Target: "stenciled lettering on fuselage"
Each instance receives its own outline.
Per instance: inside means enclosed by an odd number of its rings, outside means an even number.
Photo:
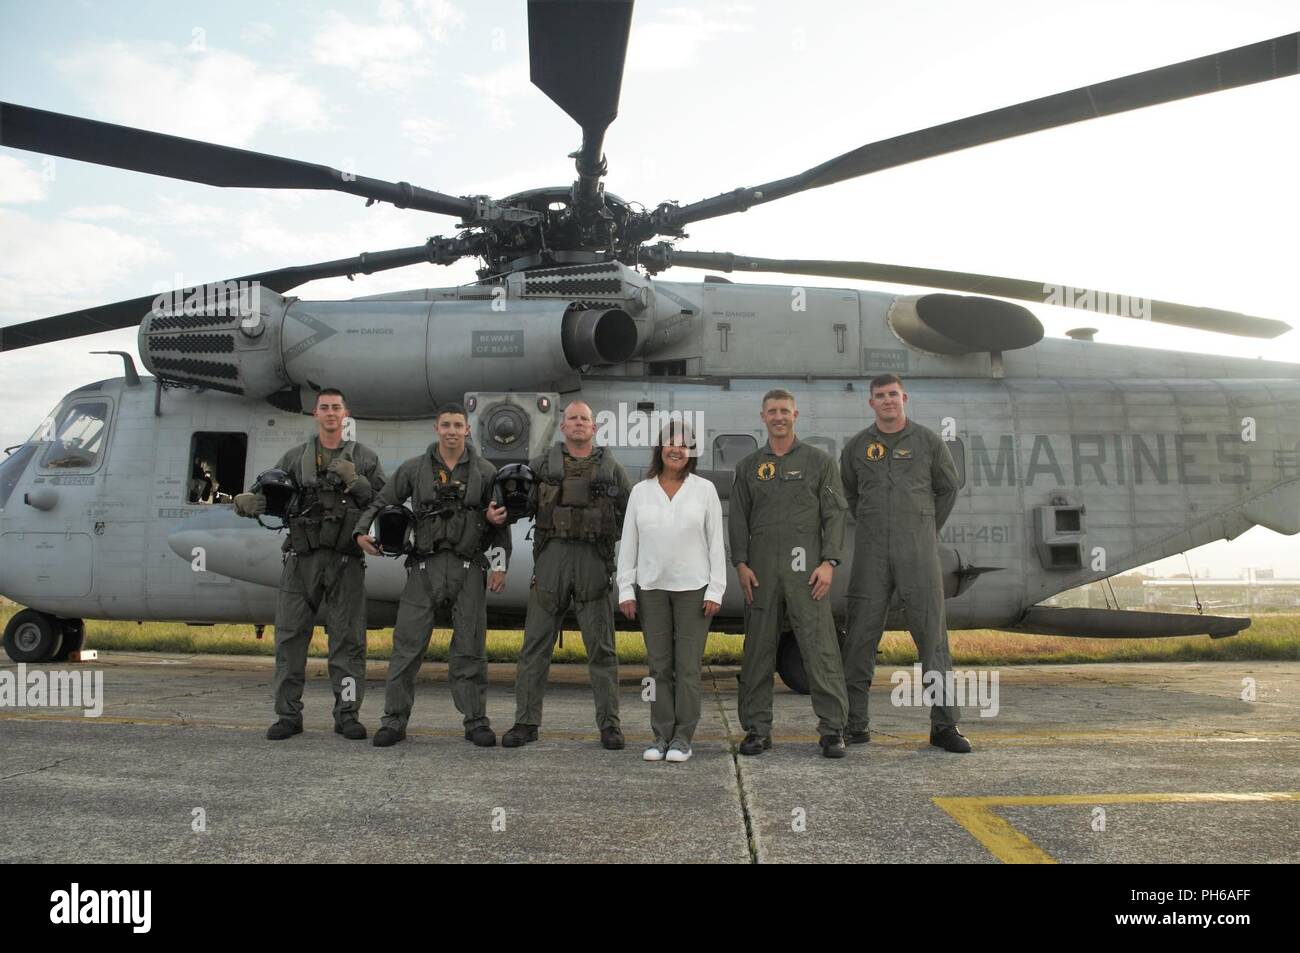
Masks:
[[[963,475],[963,488],[1024,486],[1241,485],[1300,477],[1300,448],[1265,451],[1264,474],[1259,473],[1262,456],[1253,444],[1244,443],[1239,432],[1120,434],[1113,433],[964,435],[948,444]],[[837,440],[816,434],[800,438],[837,458],[847,438]]]
[[[1252,459],[1238,432],[1224,433],[1128,434],[1004,434],[994,438],[976,433],[964,439],[968,483],[974,486],[1049,485],[1061,486],[1250,484],[1252,480]],[[1281,478],[1300,475],[1296,453],[1274,452],[1273,462]]]

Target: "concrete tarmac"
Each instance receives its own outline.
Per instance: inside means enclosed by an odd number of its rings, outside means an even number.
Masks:
[[[965,707],[963,729],[976,751],[951,755],[928,745],[928,710],[891,703],[893,668],[881,667],[872,693],[873,739],[837,762],[820,757],[810,701],[777,684],[774,749],[755,758],[739,756],[735,668],[706,668],[704,710],[692,760],[684,764],[644,763],[640,753],[649,740],[649,705],[640,699],[644,667],[622,667],[622,716],[629,747],[617,753],[600,748],[585,666],[553,665],[540,741],[520,749],[479,749],[466,742],[441,663],[424,665],[408,740],[386,750],[332,733],[331,694],[323,659],[309,662],[305,733],[282,743],[264,740],[272,716],[269,658],[107,653],[83,665],[27,666],[27,674],[57,670],[103,672],[104,714],[91,719],[72,708],[0,706],[0,862],[350,861],[604,862],[1300,862],[1300,663],[1258,662],[1017,666],[998,669],[998,712],[991,718]],[[513,723],[513,665],[492,665],[488,712],[499,734]],[[386,662],[370,663],[362,718],[373,733],[382,712]],[[0,679],[16,676],[16,666],[5,660]]]

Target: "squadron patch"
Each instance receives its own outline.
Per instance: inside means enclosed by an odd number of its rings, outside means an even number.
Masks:
[[[776,469],[775,464],[769,461],[760,464],[756,472],[757,478],[761,481],[767,481],[775,478]]]
[[[886,448],[884,444],[878,441],[874,441],[867,446],[866,455],[867,460],[874,462],[881,460],[886,456]]]
[[[445,484],[449,483],[449,477],[448,472],[444,469],[440,469],[438,474],[440,483]]]

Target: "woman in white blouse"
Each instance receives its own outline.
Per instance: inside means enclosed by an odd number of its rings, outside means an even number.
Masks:
[[[714,484],[694,473],[698,460],[692,435],[684,424],[674,421],[665,428],[654,448],[648,476],[632,488],[623,526],[617,568],[620,609],[628,619],[636,619],[639,606],[654,694],[651,709],[654,742],[643,754],[644,760],[682,762],[692,757],[691,740],[700,717],[702,659],[711,617],[719,610],[726,583],[726,564],[721,504]]]

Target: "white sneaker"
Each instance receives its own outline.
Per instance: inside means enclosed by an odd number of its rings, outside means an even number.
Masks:
[[[689,746],[680,746],[676,743],[668,749],[665,757],[667,761],[677,763],[685,762],[692,757],[692,751]]]
[[[665,749],[660,745],[656,744],[648,747],[644,750],[642,756],[644,761],[655,762],[664,760],[665,756]]]

